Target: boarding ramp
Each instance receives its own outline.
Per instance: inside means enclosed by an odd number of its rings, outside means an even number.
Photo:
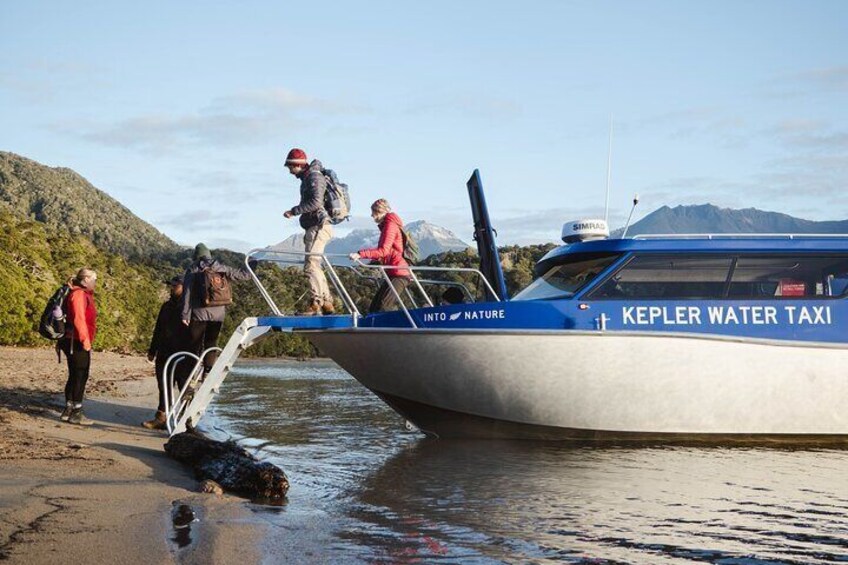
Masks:
[[[424,285],[458,287],[465,297],[472,299],[474,294],[462,283],[430,279],[420,279],[416,273],[468,273],[478,276],[487,293],[499,301],[492,286],[480,270],[471,268],[416,266],[408,267],[413,283],[402,297],[391,284],[386,270],[394,267],[357,262],[347,265],[338,264],[348,260],[348,255],[275,250],[266,248],[250,250],[245,259],[245,266],[258,290],[270,309],[270,315],[247,318],[241,323],[223,348],[210,348],[198,355],[190,352],[175,353],[166,363],[162,376],[165,393],[166,423],[169,434],[174,435],[195,428],[242,352],[271,331],[290,332],[298,330],[326,330],[358,327],[362,314],[338,274],[338,268],[349,268],[359,275],[377,282],[385,280],[412,329],[420,329],[409,310],[433,305],[432,297],[425,290]],[[301,316],[283,312],[250,265],[253,260],[267,261],[286,265],[301,264],[309,256],[319,256],[321,266],[343,304],[345,312],[339,315],[315,316]],[[209,372],[204,376],[202,359],[212,351],[219,351],[218,358]],[[192,367],[183,386],[177,387],[177,372],[183,363],[191,363]]]

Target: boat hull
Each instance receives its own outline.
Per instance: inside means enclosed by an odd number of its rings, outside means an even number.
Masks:
[[[441,437],[472,437],[631,441],[769,441],[842,443],[848,441],[848,347],[825,344],[809,344],[646,332],[516,331],[357,329],[304,333],[322,351],[424,432]]]

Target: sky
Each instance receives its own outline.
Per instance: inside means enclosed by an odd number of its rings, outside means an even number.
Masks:
[[[383,196],[406,222],[421,219],[446,227],[468,242],[472,229],[465,181],[479,168],[499,244],[556,241],[565,220],[604,217],[610,124],[612,128],[609,222],[612,228],[624,225],[634,193],[641,196],[635,219],[664,205],[703,204],[775,211],[813,220],[848,220],[848,1],[484,1],[372,2],[46,1],[32,0],[0,4],[0,147],[50,166],[70,167],[180,244],[203,242],[242,251],[279,242],[300,228],[281,214],[299,201],[299,183],[282,167],[287,150],[298,146],[333,170],[350,186],[354,217],[335,231],[340,235],[354,228],[375,228],[368,217],[370,202]]]

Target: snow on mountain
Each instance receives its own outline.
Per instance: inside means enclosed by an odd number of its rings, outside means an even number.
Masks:
[[[421,258],[425,258],[430,255],[450,251],[459,251],[471,247],[454,235],[450,230],[421,220],[406,224],[407,231],[418,245]],[[375,248],[379,239],[379,232],[375,224],[374,229],[355,229],[345,236],[333,238],[327,246],[326,252],[330,254],[348,254],[364,248]],[[269,248],[278,251],[304,252],[303,232],[292,235]]]
[[[421,258],[425,258],[430,255],[450,251],[461,251],[470,247],[468,244],[457,238],[455,234],[447,229],[421,220],[413,222],[409,223],[406,227],[408,232],[418,245]]]

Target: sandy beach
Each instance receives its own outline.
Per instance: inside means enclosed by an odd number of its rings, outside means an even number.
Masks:
[[[58,419],[64,400],[62,393],[66,378],[66,364],[58,364],[54,350],[4,347],[0,349],[0,505],[0,559],[13,563],[132,563],[257,562],[260,558],[258,542],[263,535],[262,527],[241,518],[249,514],[244,500],[226,495],[220,496],[198,493],[198,483],[189,469],[168,458],[163,450],[166,434],[144,429],[138,424],[152,415],[157,400],[153,368],[144,358],[95,351],[84,411],[94,424],[86,427],[63,423]],[[189,506],[197,518],[188,529],[175,530],[173,516],[180,504]]]

